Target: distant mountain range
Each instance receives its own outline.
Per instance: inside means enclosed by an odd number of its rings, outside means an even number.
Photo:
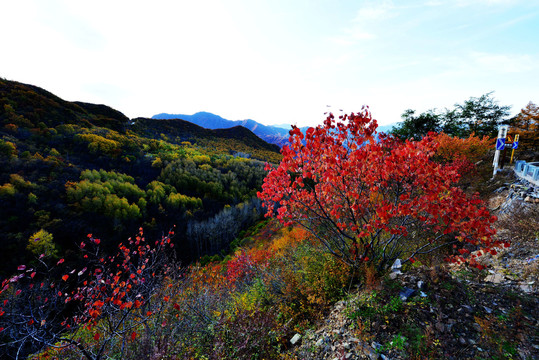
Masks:
[[[208,129],[218,129],[231,128],[237,126],[242,126],[250,130],[256,135],[267,142],[281,146],[285,145],[288,141],[289,136],[288,129],[286,129],[281,126],[270,126],[262,124],[250,119],[244,120],[236,120],[236,121],[225,119],[220,116],[207,112],[199,112],[192,115],[180,114],[173,114],[163,113],[152,116],[152,119],[164,119],[168,120],[173,119],[181,119],[195,124]]]
[[[281,147],[288,143],[289,133],[291,126],[286,124],[272,125],[265,125],[251,119],[241,120],[229,120],[208,112],[198,112],[192,115],[162,113],[152,116],[152,119],[160,119],[164,120],[181,119],[195,124],[208,129],[219,129],[230,128],[238,126],[242,126],[250,130],[259,137],[269,143],[275,144]],[[378,132],[387,132],[396,124],[391,124],[384,126],[378,126]],[[309,127],[302,127],[301,130],[304,131]]]

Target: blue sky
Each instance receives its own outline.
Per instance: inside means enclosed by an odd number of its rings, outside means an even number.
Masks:
[[[288,123],[315,125],[323,120],[325,111],[357,111],[368,104],[374,116],[382,125],[398,121],[407,108],[423,111],[432,108],[452,107],[457,102],[492,91],[501,105],[512,105],[515,114],[530,101],[539,103],[539,0],[494,0],[332,1],[318,0],[136,1],[85,1],[1,1],[0,37],[3,50],[0,59],[0,77],[40,86],[65,99],[107,104],[123,112],[129,117],[150,116],[162,112],[191,114],[198,111],[208,111],[233,120],[250,118],[267,124]]]

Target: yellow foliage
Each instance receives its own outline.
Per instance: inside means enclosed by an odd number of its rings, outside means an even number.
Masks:
[[[12,196],[16,194],[16,190],[14,186],[12,184],[8,183],[4,184],[5,185],[0,186],[0,196]]]
[[[36,256],[43,254],[48,257],[55,257],[59,254],[53,241],[53,235],[47,231],[42,229],[35,233],[29,238],[27,248],[30,252]]]

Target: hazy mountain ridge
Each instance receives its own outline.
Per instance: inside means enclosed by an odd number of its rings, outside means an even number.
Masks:
[[[281,147],[288,144],[289,132],[291,125],[284,124],[272,125],[265,125],[251,119],[239,120],[229,120],[209,112],[198,112],[192,115],[182,114],[176,114],[162,113],[152,116],[152,119],[166,120],[175,119],[181,119],[208,129],[217,129],[230,128],[236,126],[242,126],[250,130],[259,137],[269,143],[275,144]],[[391,130],[396,123],[380,126],[379,125],[378,132],[387,132]],[[301,127],[300,129],[304,132],[310,127]]]
[[[162,113],[152,116],[152,119],[159,119],[163,120],[168,119],[180,119],[188,121],[205,128],[212,129],[216,129],[231,128],[237,126],[242,126],[250,130],[256,135],[267,142],[281,146],[287,144],[289,136],[288,130],[281,127],[262,124],[251,119],[239,120],[229,120],[208,112],[198,112],[192,115],[180,114],[174,114]]]
[[[247,128],[239,125],[233,127],[227,128],[209,129],[185,120],[179,119],[172,119],[162,120],[143,118],[135,118],[131,129],[136,133],[143,136],[159,136],[159,134],[165,134],[171,142],[188,141],[195,141],[200,138],[225,140],[230,139],[240,140],[245,144],[260,149],[276,152],[280,150],[278,146],[265,141],[257,136]],[[175,141],[176,137],[179,141]]]

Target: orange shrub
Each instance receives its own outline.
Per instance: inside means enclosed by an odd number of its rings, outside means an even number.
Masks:
[[[468,138],[464,138],[452,137],[444,133],[440,133],[434,140],[439,144],[436,153],[436,157],[443,162],[450,162],[461,159],[465,159],[473,163],[478,161],[494,146],[494,139],[484,136],[482,138],[472,133]]]

